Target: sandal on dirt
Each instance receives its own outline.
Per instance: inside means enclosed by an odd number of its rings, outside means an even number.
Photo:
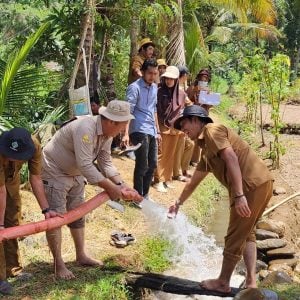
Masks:
[[[118,232],[113,232],[111,235],[111,239],[115,246],[124,247],[128,245],[132,244],[137,240],[131,235],[133,234],[129,234]]]
[[[123,248],[127,246],[127,243],[124,241],[118,241],[110,240],[109,244],[118,248]]]

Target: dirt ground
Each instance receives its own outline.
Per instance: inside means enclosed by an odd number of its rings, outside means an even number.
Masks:
[[[121,265],[123,264],[127,267],[131,265],[135,269],[139,268],[140,260],[140,248],[144,238],[149,236],[148,227],[141,211],[129,205],[125,204],[126,208],[125,213],[123,214],[112,209],[106,205],[101,206],[95,210],[86,217],[86,247],[88,252],[94,257],[98,259],[105,259],[109,256],[115,256]],[[275,177],[275,187],[284,187],[286,190],[286,194],[272,197],[269,207],[277,203],[281,200],[299,190],[300,174],[300,135],[282,135],[281,138],[287,150],[285,155],[281,159],[280,170],[272,171]],[[20,242],[21,254],[24,265],[27,271],[35,271],[41,264],[48,275],[50,280],[54,280],[52,269],[52,258],[48,249],[44,233],[40,233],[26,238]],[[294,248],[300,249],[300,197],[297,197],[277,209],[268,216],[276,220],[284,221],[287,226],[285,237]],[[23,207],[23,218],[25,223],[43,219],[34,197],[31,192],[26,191],[22,191]],[[111,232],[115,230],[122,230],[128,233],[132,233],[137,239],[136,244],[122,249],[117,249],[109,244]],[[183,183],[176,181],[173,184],[175,188],[166,194],[162,194],[151,188],[150,193],[153,199],[167,208],[178,196],[184,185]],[[63,229],[63,255],[64,259],[72,270],[76,270],[76,266],[72,262],[75,258],[75,252],[71,237],[66,226]],[[125,181],[131,185],[134,166],[134,162],[128,158],[120,157],[114,157],[113,162],[120,172]],[[87,186],[86,191],[86,199],[90,198],[100,191],[98,188],[93,186]],[[300,110],[300,105],[291,109],[286,109],[285,115],[288,118],[287,112],[292,111],[294,116],[296,109],[299,116]],[[271,134],[266,131],[266,140],[271,140]],[[261,152],[266,152],[268,148],[260,148]]]
[[[286,194],[273,196],[268,206],[268,208],[278,203],[293,194],[300,191],[299,187],[300,179],[300,135],[280,134],[280,141],[285,148],[285,154],[281,157],[280,164],[280,168],[277,170],[271,170],[275,178],[274,187],[282,187],[286,190]],[[285,238],[290,242],[291,246],[294,246],[299,252],[300,248],[300,196],[298,196],[279,207],[269,214],[268,216],[272,219],[285,222],[287,226]],[[280,110],[283,123],[290,124],[300,125],[300,105],[286,104],[282,104]],[[230,110],[230,114],[233,118],[242,119],[245,115],[246,111],[245,107],[240,104],[235,106]],[[270,113],[270,107],[267,105],[263,105],[263,119],[264,123],[272,123],[269,117]],[[272,140],[272,134],[268,131],[264,131],[265,140],[265,144],[269,145]],[[268,150],[268,146],[259,148],[263,156]],[[255,137],[259,141],[260,139],[259,134]]]

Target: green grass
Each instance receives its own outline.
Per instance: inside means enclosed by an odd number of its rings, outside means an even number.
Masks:
[[[300,287],[299,283],[294,283],[290,284],[280,284],[272,286],[270,286],[267,288],[277,293],[280,299],[281,300],[299,300],[300,298]]]
[[[27,295],[30,295],[30,299],[49,300],[47,299],[56,300],[80,300],[128,300],[132,299],[132,293],[126,288],[125,281],[125,274],[115,274],[104,271],[100,269],[83,268],[77,267],[76,274],[76,279],[68,281],[56,280],[53,277],[49,280],[49,274],[45,274],[45,271],[37,271],[34,278],[27,282],[14,282],[13,285],[16,293],[12,296],[4,298],[6,299],[19,299],[23,298]]]
[[[149,237],[151,238],[146,238],[143,242],[141,246],[141,256],[143,268],[148,272],[156,272],[160,273],[166,270],[171,266],[171,262],[167,259],[168,253],[170,253],[172,249],[170,242],[166,240],[161,237]]]
[[[227,193],[226,189],[221,184],[211,173],[204,180],[196,189],[190,198],[185,204],[182,208],[184,212],[192,221],[194,223],[198,226],[204,225],[206,222],[208,217],[212,214],[214,207],[214,201],[218,200],[221,197],[226,197]]]

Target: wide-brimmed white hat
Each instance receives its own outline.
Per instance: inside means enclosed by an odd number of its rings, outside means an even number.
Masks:
[[[128,102],[119,100],[113,100],[108,103],[107,107],[101,107],[99,110],[99,114],[102,115],[108,119],[117,122],[123,122],[128,121],[132,119],[134,119],[134,117],[130,112],[130,106]]]
[[[168,66],[165,73],[161,75],[161,77],[165,77],[173,79],[178,79],[179,77],[179,69],[175,66]]]

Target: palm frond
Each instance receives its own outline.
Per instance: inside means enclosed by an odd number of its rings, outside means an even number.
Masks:
[[[212,33],[205,38],[205,42],[207,43],[212,42],[217,42],[221,44],[224,44],[228,42],[231,38],[233,30],[231,28],[224,26],[217,26],[213,28]]]
[[[14,127],[12,123],[11,123],[6,119],[1,116],[0,117],[0,132],[6,131],[13,128]]]
[[[272,25],[255,23],[234,23],[232,24],[228,24],[228,27],[233,28],[239,31],[244,31],[244,33],[251,37],[256,38],[260,38],[272,40],[276,40],[283,35],[281,33],[275,26]]]
[[[186,28],[185,33],[185,52],[186,56],[187,64],[192,75],[196,75],[199,70],[199,68],[203,66],[207,66],[208,58],[207,60],[208,54],[208,50],[205,43],[200,25],[195,14],[193,13],[191,21]]]
[[[270,0],[210,0],[209,2],[213,5],[220,8],[224,8],[229,10],[238,18],[239,22],[244,23],[248,23],[248,16],[253,16],[257,22],[262,23],[271,24],[275,24],[277,16],[274,1]]]
[[[40,27],[34,34],[30,36],[20,50],[15,54],[11,54],[11,55],[6,65],[5,71],[3,75],[1,84],[0,85],[0,115],[3,113],[8,95],[10,90],[12,86],[13,81],[20,67],[25,60],[28,54],[32,47],[33,47],[40,37],[50,25],[48,21]]]

